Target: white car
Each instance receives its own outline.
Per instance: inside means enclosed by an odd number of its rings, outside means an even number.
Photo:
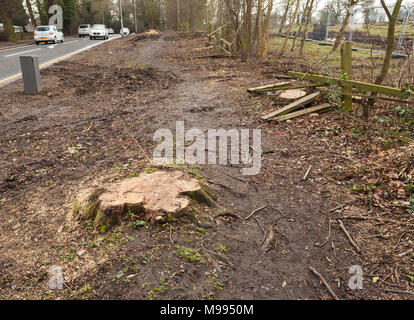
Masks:
[[[88,37],[90,33],[91,29],[91,25],[89,24],[82,24],[84,25],[80,25],[78,29],[78,33],[79,37]]]
[[[115,33],[113,29],[114,28],[108,28],[108,33],[110,34],[114,34]]]
[[[130,33],[130,32],[129,28],[123,28],[121,32],[121,34],[125,35],[129,35]]]
[[[89,35],[90,39],[94,39],[99,38],[108,39],[109,35],[108,30],[105,25],[99,24],[95,24],[91,29]]]
[[[64,41],[64,36],[62,30],[57,29],[57,27],[53,25],[50,25],[46,26],[37,26],[34,32],[34,40],[37,45],[38,45],[42,42],[48,43],[49,42],[58,43],[59,41],[63,43]]]

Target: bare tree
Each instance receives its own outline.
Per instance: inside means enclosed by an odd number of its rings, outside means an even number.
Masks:
[[[338,33],[331,51],[332,52],[336,51],[340,44],[342,39],[345,28],[348,26],[350,17],[352,13],[353,9],[358,3],[359,2],[364,0],[348,0],[345,16],[344,20]]]
[[[282,32],[284,25],[285,25],[289,10],[294,2],[294,0],[284,0],[283,3],[283,13],[280,24],[278,34],[280,35]]]
[[[397,0],[393,9],[392,13],[391,13],[384,0],[380,0],[383,8],[387,16],[388,20],[387,41],[387,45],[385,54],[380,73],[376,76],[375,84],[379,85],[383,83],[388,73],[391,64],[391,60],[394,46],[395,36],[395,28],[399,12],[402,4],[402,0]],[[368,121],[371,114],[371,110],[375,100],[370,98],[363,108],[363,115],[364,119]],[[373,97],[377,96],[377,93],[371,93],[372,98]]]
[[[307,31],[311,21],[313,7],[314,7],[315,0],[311,0],[308,9],[306,13],[306,20],[304,28],[300,45],[299,56],[303,56],[303,51],[304,45],[306,38]]]
[[[297,14],[300,4],[300,0],[297,0],[295,10],[291,19],[289,27],[287,32],[285,38],[281,51],[280,51],[278,56],[281,57],[282,57],[285,51],[289,37],[289,35],[291,32],[293,28],[294,24]]]

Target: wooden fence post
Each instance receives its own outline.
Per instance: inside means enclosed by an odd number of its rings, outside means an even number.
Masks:
[[[352,66],[352,47],[350,41],[347,41],[341,44],[341,73],[345,76],[345,80],[351,80]],[[343,85],[343,97],[344,95],[343,106],[344,110],[352,110],[352,86],[348,85]]]

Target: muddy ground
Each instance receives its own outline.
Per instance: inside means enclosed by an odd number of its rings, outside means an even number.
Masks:
[[[310,272],[309,266],[319,271],[340,299],[412,299],[412,254],[398,255],[412,248],[413,216],[407,204],[409,193],[387,190],[389,178],[376,190],[355,190],[354,185],[367,185],[376,171],[370,160],[380,157],[385,162],[399,147],[384,151],[378,146],[379,139],[350,136],[359,121],[345,117],[339,109],[282,123],[260,122],[260,116],[274,109],[277,103],[271,97],[249,96],[245,88],[265,84],[271,79],[283,79],[288,70],[306,71],[307,66],[287,61],[283,63],[257,62],[241,63],[240,59],[190,58],[204,54],[207,40],[200,34],[165,33],[160,36],[114,40],[82,53],[42,71],[43,92],[36,96],[24,96],[21,80],[0,89],[0,299],[333,299],[322,282]],[[88,188],[134,176],[142,172],[181,169],[211,186],[226,212],[198,204],[186,215],[164,224],[141,223],[130,216],[125,217],[123,224],[103,234],[92,231],[91,222],[76,215],[77,195]],[[144,154],[151,155],[156,145],[152,136],[158,128],[175,129],[175,121],[185,121],[185,128],[195,127],[205,130],[213,128],[260,128],[262,132],[262,168],[257,176],[243,176],[237,165],[180,166],[161,168],[149,164]],[[348,287],[349,267],[360,264],[363,271],[363,289],[353,291]],[[64,283],[62,290],[49,290],[49,271],[52,266],[62,267]],[[361,249],[354,247],[339,227],[338,218],[342,218],[346,229]],[[383,174],[400,170],[400,162],[380,167]],[[252,211],[264,207],[251,218],[244,220]],[[306,180],[301,179],[312,165]]]

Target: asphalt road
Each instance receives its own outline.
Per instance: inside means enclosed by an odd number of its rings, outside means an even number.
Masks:
[[[10,82],[21,77],[21,72],[19,56],[26,55],[38,56],[40,68],[44,68],[53,63],[57,62],[81,51],[83,51],[95,46],[102,44],[106,40],[91,40],[88,38],[73,38],[69,39],[66,39],[64,43],[52,44],[29,45],[18,48],[0,49],[0,86]],[[119,35],[110,35],[108,41],[110,41],[119,37]]]

